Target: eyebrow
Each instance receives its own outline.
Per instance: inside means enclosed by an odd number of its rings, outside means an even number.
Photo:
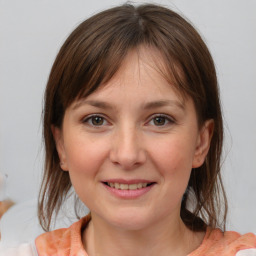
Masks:
[[[114,107],[110,104],[106,102],[93,100],[81,100],[76,103],[75,104],[72,108],[74,110],[82,106],[83,105],[90,105],[98,108],[107,109],[113,109]]]
[[[185,108],[184,103],[183,105],[180,101],[172,100],[157,100],[159,101],[154,101],[146,103],[142,105],[142,108],[147,110],[150,109],[158,108],[168,106],[174,106],[184,110]],[[82,100],[75,103],[75,105],[71,108],[74,110],[84,105],[88,105],[99,108],[104,109],[115,109],[115,107],[109,103],[107,102],[95,100]]]
[[[158,101],[154,101],[146,103],[143,107],[145,109],[149,109],[162,107],[167,106],[175,106],[183,110],[185,109],[185,108],[184,104],[178,101],[174,100],[160,100]]]

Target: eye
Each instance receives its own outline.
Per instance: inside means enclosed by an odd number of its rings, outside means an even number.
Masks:
[[[167,121],[165,117],[159,116],[160,117],[156,117],[153,119],[154,125],[158,126],[162,126],[166,124],[166,120]]]
[[[158,126],[164,126],[168,125],[172,123],[174,123],[174,121],[169,117],[165,115],[155,115],[148,123],[149,125]]]
[[[84,123],[86,123],[90,125],[91,126],[102,126],[107,124],[107,122],[105,118],[101,116],[97,115],[92,115],[94,116],[90,116],[84,119],[83,122]]]

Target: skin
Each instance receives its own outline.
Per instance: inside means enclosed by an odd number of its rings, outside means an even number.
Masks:
[[[63,171],[69,171],[71,181],[77,194],[83,202],[91,211],[92,219],[82,236],[85,249],[90,256],[127,255],[131,256],[138,255],[186,255],[195,249],[201,244],[204,233],[194,233],[186,228],[180,217],[180,209],[182,197],[186,189],[192,168],[199,167],[203,163],[209,149],[213,126],[213,120],[207,120],[199,129],[195,108],[193,102],[189,97],[184,99],[174,89],[159,73],[153,63],[152,56],[160,60],[161,58],[156,51],[148,51],[145,47],[138,51],[130,51],[119,70],[109,82],[84,99],[74,102],[65,112],[62,128],[53,127],[53,132]],[[136,199],[126,199],[120,198],[110,193],[102,182],[109,179],[146,179],[154,182],[152,188],[146,193]]]

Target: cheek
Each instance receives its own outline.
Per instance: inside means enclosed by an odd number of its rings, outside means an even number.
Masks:
[[[191,174],[195,145],[194,139],[190,137],[184,136],[178,136],[174,138],[176,139],[170,138],[163,141],[159,141],[154,150],[152,147],[151,155],[155,165],[162,178],[161,181],[164,186],[164,192],[166,200],[170,200],[171,196],[173,203],[178,203],[181,199],[185,191]]]
[[[169,208],[166,208],[166,212],[174,207],[179,207],[184,193],[187,187],[191,172],[192,166],[193,152],[194,152],[192,147],[188,147],[186,140],[171,140],[168,144],[164,143],[158,144],[157,149],[152,152],[152,158],[157,169],[161,176],[161,180],[163,191],[163,201],[164,203],[168,202]]]
[[[192,164],[194,155],[194,151],[193,142],[189,142],[189,138],[183,138],[167,139],[163,141],[158,141],[157,146],[151,149],[151,155],[155,165],[157,165],[158,169],[164,172],[164,176],[169,175],[183,175],[190,172],[192,168]]]
[[[87,175],[97,172],[101,165],[104,160],[108,150],[107,145],[103,140],[94,140],[85,136],[77,136],[70,137],[65,146],[66,150],[66,156],[68,167],[69,173],[78,173],[82,174]]]
[[[107,144],[103,143],[102,144],[102,140],[95,141],[87,137],[77,136],[79,137],[73,137],[66,141],[66,156],[70,178],[73,186],[76,193],[80,199],[87,207],[91,206],[94,201],[96,194],[92,197],[88,197],[95,189],[95,185],[97,185],[98,179],[98,174],[99,174],[108,151]]]

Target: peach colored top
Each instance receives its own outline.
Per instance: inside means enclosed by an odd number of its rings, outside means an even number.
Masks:
[[[220,229],[216,229],[212,230],[208,227],[206,234],[202,243],[197,249],[187,256],[211,256],[215,255],[230,256],[241,255],[256,256],[256,237],[254,234],[250,233],[241,236],[238,232],[228,231],[223,233]],[[37,238],[35,242],[38,253],[39,256],[88,256],[83,246],[81,236],[82,231],[86,226],[90,220],[90,216],[87,216],[76,222],[68,228],[59,229],[54,231],[48,232],[41,235]],[[244,250],[249,249],[251,250]]]

